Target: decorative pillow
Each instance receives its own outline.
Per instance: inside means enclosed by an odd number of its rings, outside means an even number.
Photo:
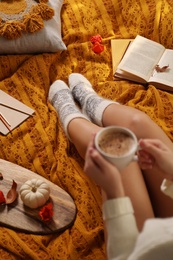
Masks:
[[[39,17],[36,23],[34,24],[38,25],[39,29],[33,30],[33,25],[32,21],[27,22],[27,27],[29,23],[30,29],[24,31],[23,33],[19,32],[17,38],[9,36],[9,33],[4,34],[4,36],[0,36],[0,54],[18,54],[35,53],[52,52],[56,52],[66,50],[66,46],[62,40],[61,31],[61,11],[63,0],[49,0],[48,4],[49,8],[48,12],[46,14],[45,10],[41,10],[41,16],[44,16],[44,18]],[[7,16],[7,21],[11,15],[12,19],[6,22],[8,26],[11,22],[17,23],[19,19],[15,21],[17,17],[21,16],[22,12],[19,12],[19,9],[17,9],[17,5],[18,0],[14,0],[13,3],[7,0],[9,4],[12,3],[15,7],[15,9],[12,8],[8,10],[7,14],[2,13],[1,5],[4,3],[0,1],[0,35],[2,35],[2,17]],[[27,18],[27,14],[29,16],[29,12],[31,8],[28,7],[28,5],[32,6],[35,0],[23,0],[26,6],[23,12],[23,16]],[[22,32],[22,23],[19,28]],[[10,28],[12,36],[14,34]],[[35,3],[34,8],[37,7]],[[46,17],[47,14],[49,14],[47,18]],[[16,10],[16,14],[14,13]]]

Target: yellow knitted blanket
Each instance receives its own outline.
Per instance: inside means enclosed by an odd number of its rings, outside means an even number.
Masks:
[[[27,168],[50,180],[68,192],[73,198],[77,207],[77,216],[73,225],[62,233],[45,236],[26,234],[8,229],[0,226],[0,260],[7,260],[32,260],[101,260],[106,259],[101,208],[101,199],[100,190],[85,175],[83,171],[83,161],[78,154],[74,146],[70,144],[65,136],[54,108],[48,103],[47,98],[49,87],[57,78],[67,82],[68,75],[73,72],[80,72],[89,79],[98,93],[104,97],[112,99],[141,110],[148,114],[161,127],[173,141],[173,94],[155,89],[151,84],[146,89],[142,85],[123,81],[115,81],[113,78],[110,40],[114,38],[133,38],[138,34],[159,42],[168,48],[173,48],[173,38],[172,29],[173,11],[172,0],[65,0],[61,13],[62,21],[62,36],[68,50],[61,53],[32,55],[8,55],[0,56],[0,89],[8,93],[32,108],[36,111],[36,115],[23,123],[7,136],[0,135],[0,158],[7,160]],[[103,39],[104,51],[98,55],[93,52],[90,37],[99,33]]]

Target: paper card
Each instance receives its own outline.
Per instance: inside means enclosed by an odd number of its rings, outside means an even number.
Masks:
[[[112,39],[111,42],[112,59],[113,72],[113,76],[114,75],[118,66],[126,51],[128,47],[133,40],[131,39]]]

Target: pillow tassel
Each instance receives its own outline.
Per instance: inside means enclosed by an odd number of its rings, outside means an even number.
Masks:
[[[48,6],[47,4],[43,3],[39,3],[38,5],[33,7],[32,10],[34,13],[38,13],[40,16],[41,14],[41,16],[43,20],[47,20],[51,19],[54,15],[54,9]]]
[[[26,32],[33,33],[38,31],[44,28],[44,20],[48,20],[52,18],[55,14],[53,8],[52,8],[47,4],[48,0],[35,0],[39,3],[38,4],[33,6],[30,11],[30,12],[24,15],[20,21],[11,20],[9,21],[3,21],[0,16],[0,36],[2,36],[8,39],[12,40],[18,38],[22,36],[22,32]]]
[[[0,35],[10,40],[16,39],[20,37],[21,37],[22,33],[22,31],[25,31],[25,25],[17,21],[9,21],[5,23],[2,22],[2,19],[0,22]]]
[[[24,20],[23,23],[24,23],[26,27],[26,31],[32,33],[33,33],[40,30],[44,27],[43,19],[38,15],[36,13],[34,14],[28,14],[24,16]]]

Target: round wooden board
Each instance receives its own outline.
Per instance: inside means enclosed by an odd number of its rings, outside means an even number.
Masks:
[[[29,170],[25,168],[10,162],[0,159],[0,172],[3,176],[3,180],[0,180],[0,190],[3,192],[5,197],[7,193],[11,187],[13,180],[17,183],[17,192],[20,188],[26,181],[34,178],[43,180],[49,185],[50,189],[50,201],[52,201],[54,214],[51,220],[47,222],[43,222],[40,218],[38,214],[40,208],[36,209],[31,209],[25,206],[24,205],[19,195],[15,202],[9,205],[1,204],[0,207],[0,225],[6,227],[23,232],[42,235],[49,234],[62,231],[72,225],[75,219],[76,215],[76,207],[72,198],[69,194],[58,186],[48,180]]]

